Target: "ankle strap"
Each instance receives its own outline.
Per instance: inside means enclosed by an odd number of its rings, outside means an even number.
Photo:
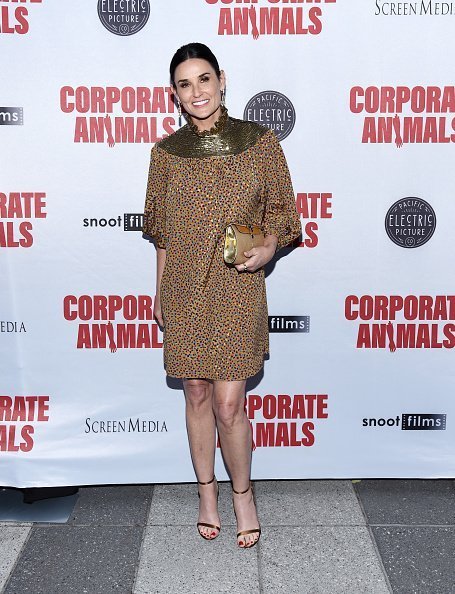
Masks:
[[[248,492],[252,487],[251,482],[250,483],[250,484],[248,488],[244,491],[238,492],[240,491],[236,491],[232,486],[232,491],[237,494],[244,494]]]
[[[202,482],[198,481],[197,480],[198,484],[203,485],[208,485],[212,483],[215,479],[215,474],[211,480],[207,482]]]

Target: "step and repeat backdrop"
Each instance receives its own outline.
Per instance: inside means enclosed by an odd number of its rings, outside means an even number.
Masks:
[[[455,201],[455,91],[453,73],[455,2],[359,0],[88,0],[1,0],[0,5],[1,84],[0,89],[0,350],[0,485],[21,487],[90,484],[194,481],[185,428],[183,391],[179,381],[166,377],[163,367],[162,334],[152,315],[155,293],[155,247],[141,236],[143,206],[151,146],[181,126],[169,87],[168,66],[175,49],[187,42],[200,41],[212,48],[227,76],[227,105],[230,115],[259,122],[275,130],[289,162],[303,234],[299,242],[281,251],[266,272],[271,352],[261,375],[248,381],[246,407],[254,437],[253,478],[455,477],[455,277],[453,272]],[[227,478],[218,449],[216,476]]]

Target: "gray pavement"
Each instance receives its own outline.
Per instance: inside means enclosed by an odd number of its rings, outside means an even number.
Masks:
[[[198,500],[196,484],[109,486],[83,487],[73,499],[73,508],[66,522],[0,522],[0,589],[4,594],[65,594],[118,592],[123,594],[182,593],[236,593],[343,594],[348,593],[455,594],[455,480],[367,480],[354,483],[346,480],[320,481],[255,481],[255,489],[262,534],[259,544],[250,550],[237,549],[235,535],[236,531],[229,483],[220,484],[221,535],[212,542],[203,541],[196,529]],[[41,505],[48,510],[51,499],[27,507]]]

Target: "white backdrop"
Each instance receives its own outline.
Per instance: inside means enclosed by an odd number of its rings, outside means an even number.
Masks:
[[[0,180],[0,485],[21,486],[194,481],[186,438],[183,395],[178,380],[166,379],[162,364],[161,333],[148,315],[155,285],[155,251],[138,230],[125,231],[125,225],[140,227],[150,149],[156,139],[179,126],[168,92],[168,64],[177,47],[195,40],[211,46],[227,76],[227,103],[231,116],[242,118],[247,102],[266,91],[285,96],[295,109],[295,126],[282,143],[289,163],[304,230],[302,245],[281,252],[267,277],[270,325],[283,330],[286,316],[303,316],[303,332],[271,332],[271,354],[262,375],[248,383],[248,410],[254,431],[253,478],[455,477],[454,379],[455,311],[453,258],[455,102],[451,59],[455,49],[451,2],[400,2],[392,15],[392,3],[369,0],[320,2],[181,0],[140,2],[139,11],[151,8],[147,23],[132,35],[115,34],[102,25],[95,0],[2,3],[0,14],[2,64],[0,102],[1,175]],[[397,245],[385,232],[386,213],[397,202],[389,227],[399,238],[433,236],[417,247]],[[99,2],[101,17],[126,21],[125,2]],[[271,127],[283,102],[267,104]],[[218,454],[216,476],[227,478]],[[133,19],[146,21],[141,11]]]

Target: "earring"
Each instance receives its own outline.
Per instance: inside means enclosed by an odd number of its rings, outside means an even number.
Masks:
[[[177,104],[177,109],[179,117],[178,120],[179,126],[183,125],[182,124],[182,120],[181,122],[182,117],[182,113],[181,104],[178,98],[176,98]]]
[[[222,89],[221,92],[221,104],[224,108],[225,106],[225,89]]]

